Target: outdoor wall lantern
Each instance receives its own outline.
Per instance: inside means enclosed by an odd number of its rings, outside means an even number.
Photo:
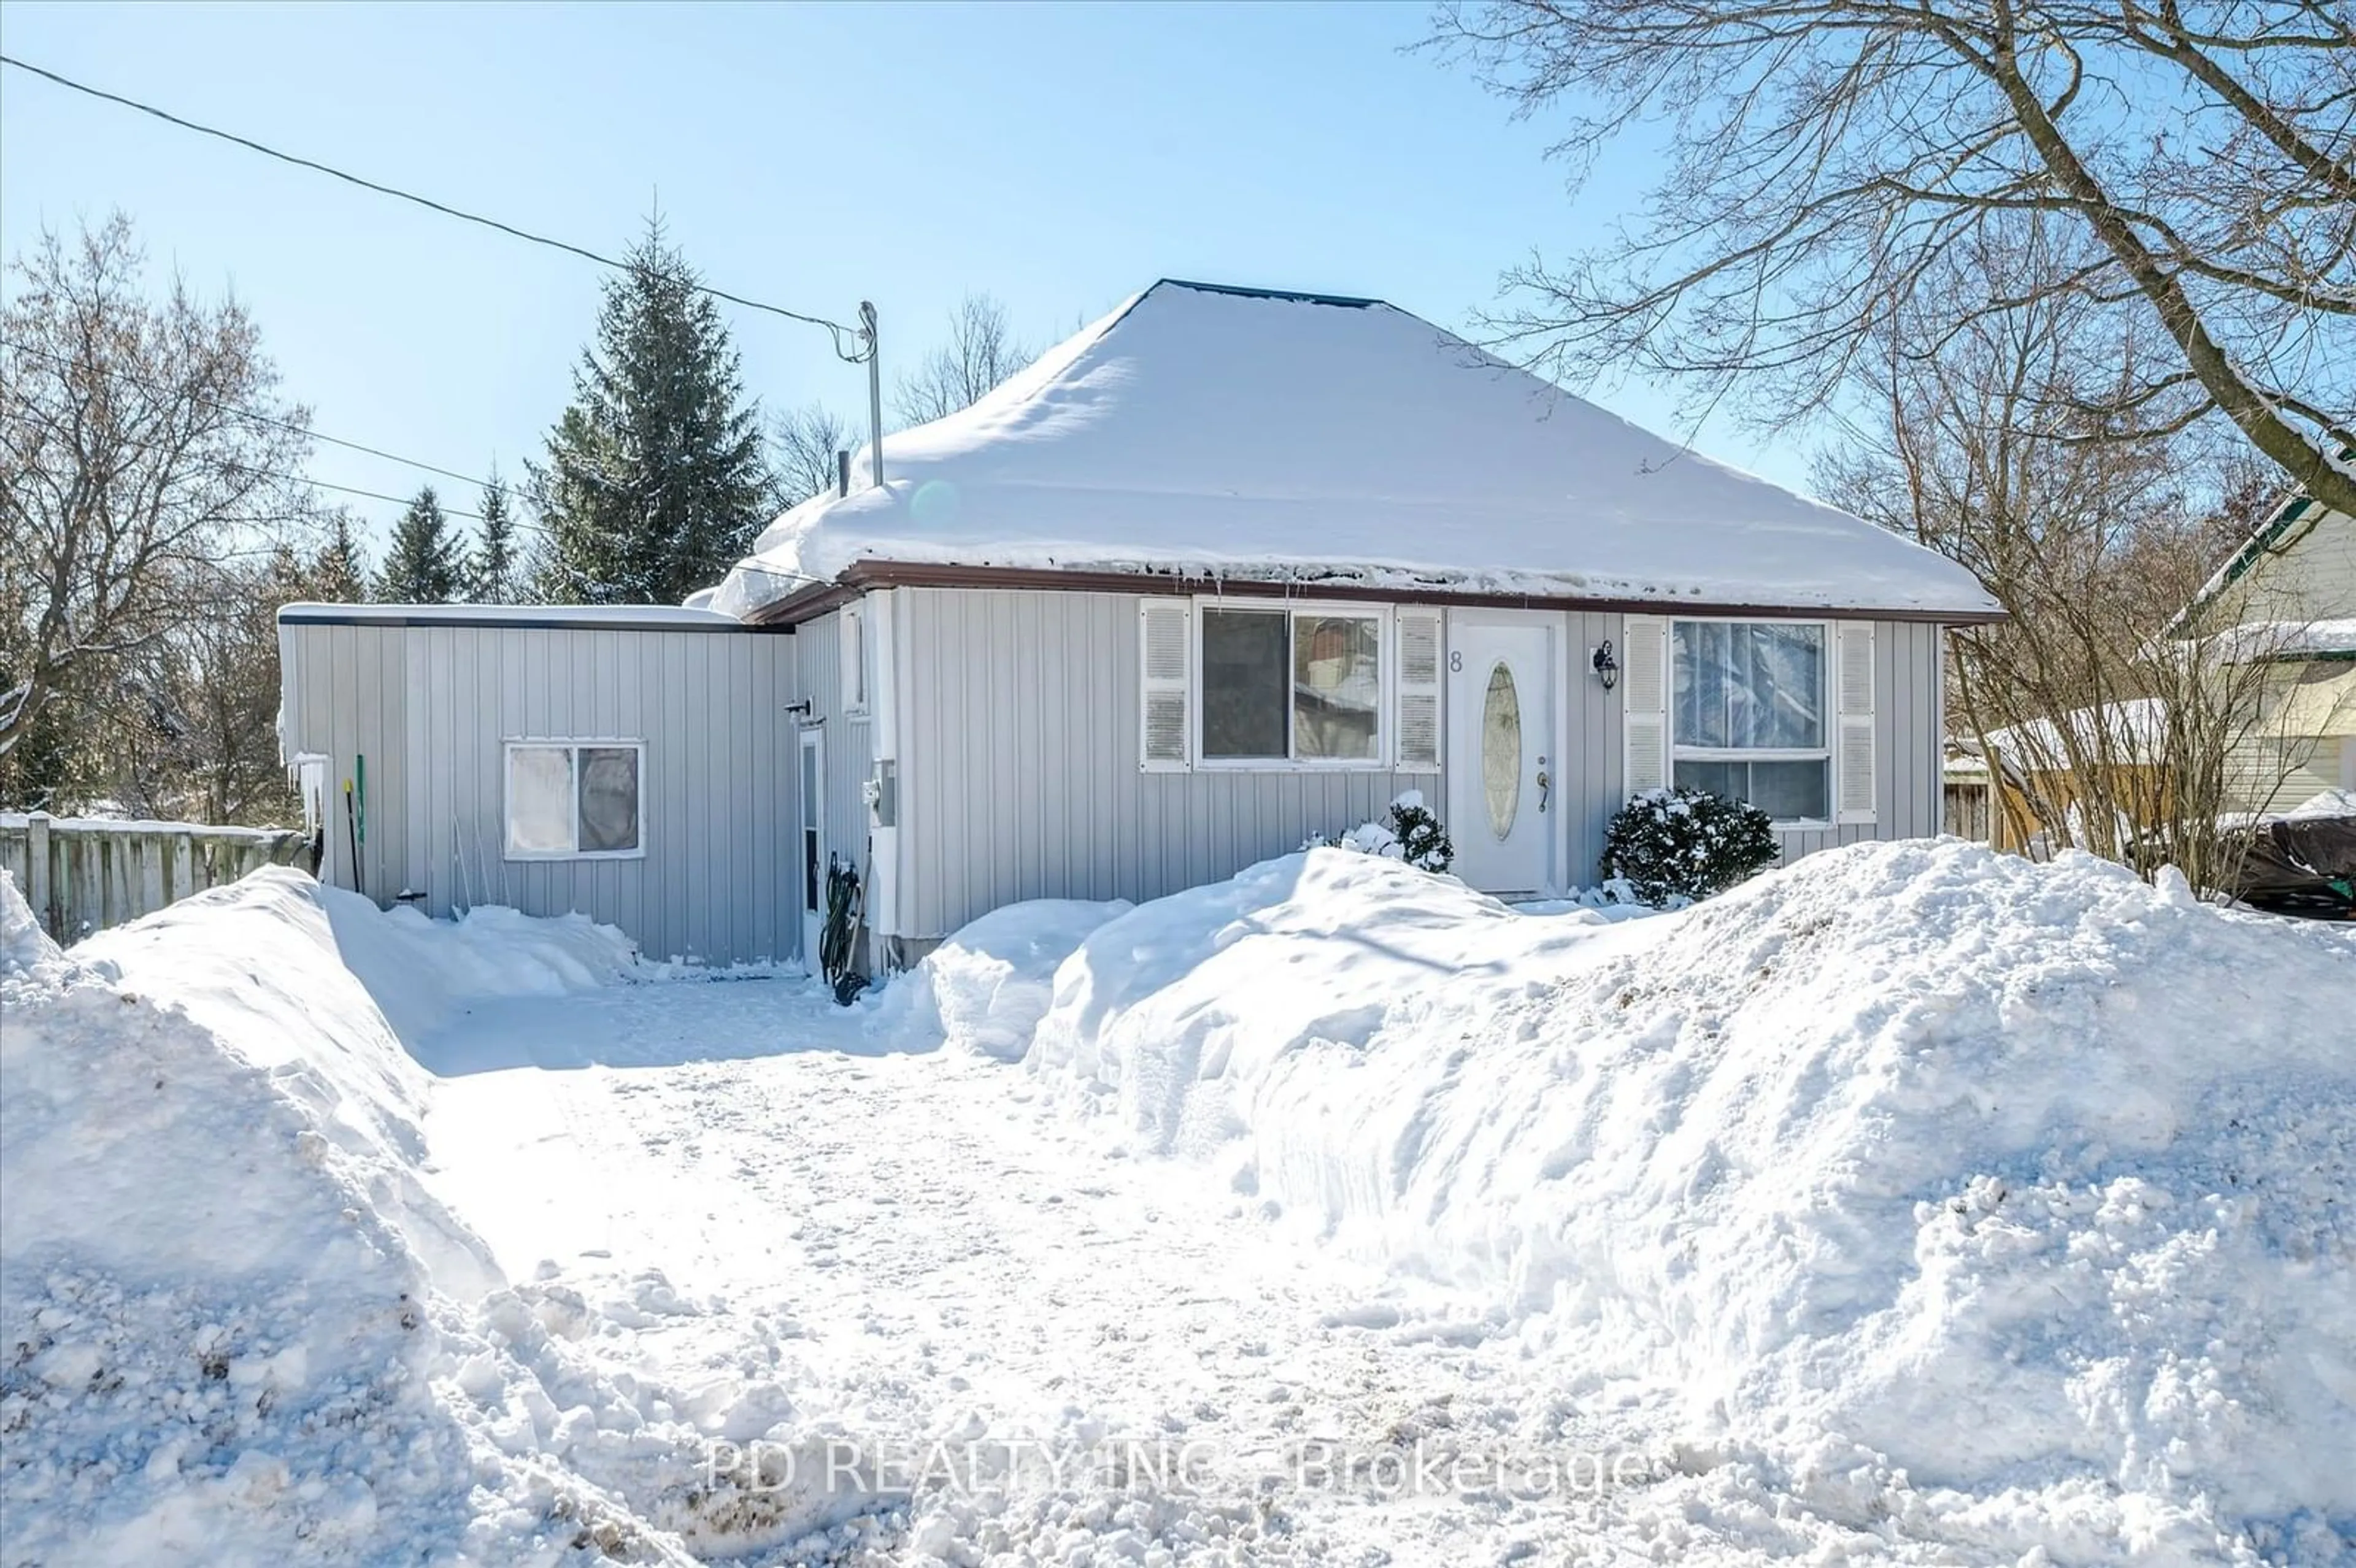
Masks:
[[[1612,641],[1606,640],[1592,651],[1591,667],[1607,693],[1615,688],[1619,668]]]

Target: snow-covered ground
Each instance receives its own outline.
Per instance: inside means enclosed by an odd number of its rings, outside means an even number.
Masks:
[[[633,964],[614,933],[489,911],[439,927],[270,871],[59,955],[0,893],[0,1563],[583,1560],[882,1563],[2331,1563],[2356,1556],[2356,1232],[2343,1214],[2356,1145],[2356,1065],[2331,1018],[2356,997],[2356,941],[2338,930],[2220,912],[2082,859],[2042,869],[1948,842],[1822,855],[1680,915],[1514,911],[1389,860],[1319,849],[1151,905],[1027,905],[979,922],[917,974],[850,1011],[794,976],[715,978]]]

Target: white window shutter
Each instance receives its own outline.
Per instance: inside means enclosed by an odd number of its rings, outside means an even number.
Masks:
[[[1621,655],[1623,716],[1623,757],[1625,793],[1630,796],[1668,785],[1670,779],[1669,699],[1671,688],[1669,622],[1662,617],[1630,616],[1623,619]]]
[[[1192,651],[1189,633],[1190,605],[1183,598],[1149,596],[1141,603],[1141,766],[1147,771],[1179,771],[1187,768],[1191,756],[1191,687]]]
[[[1842,622],[1837,627],[1837,745],[1836,754],[1837,821],[1843,824],[1875,822],[1878,794],[1876,758],[1875,625],[1869,622]]]
[[[1435,772],[1440,768],[1440,722],[1443,622],[1438,610],[1401,609],[1397,613],[1398,669],[1396,703],[1397,767],[1401,772]]]

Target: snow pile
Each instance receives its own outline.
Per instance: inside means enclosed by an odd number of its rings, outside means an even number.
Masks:
[[[1700,1425],[1803,1467],[1860,1445],[1924,1485],[2127,1494],[2078,1511],[2145,1541],[2220,1541],[2225,1520],[2276,1520],[2289,1536],[2356,1514],[2356,1061],[2336,1020],[2356,995],[2356,944],[2337,931],[2223,913],[2081,855],[2045,867],[1949,841],[1865,846],[1814,857],[1683,913],[1606,927],[1525,919],[1448,882],[1376,859],[1315,850],[1141,908],[1095,931],[1063,969],[1031,1055],[1039,1070],[1076,1074],[1153,1149],[1216,1158],[1237,1189],[1342,1243],[1492,1293],[1590,1379],[1639,1378],[1679,1390]]]
[[[1286,1175],[1266,1166],[1290,1158],[1275,1101],[1322,1083],[1332,1091],[1313,1115],[1344,1114],[1370,1082],[1358,1072],[1380,1038],[1438,1068],[1444,1054],[1425,1050],[1422,1035],[1451,1033],[1462,1014],[1482,1009],[1502,989],[1541,987],[1563,967],[1590,963],[1608,922],[1590,911],[1532,921],[1453,879],[1434,877],[1395,860],[1328,848],[1262,862],[1231,879],[1154,901],[1095,930],[1056,975],[1054,1005],[1040,1023],[1028,1058],[1036,1068],[1070,1070],[1114,1094],[1156,1152],[1180,1151],[1238,1161],[1235,1180],[1247,1189],[1268,1178],[1279,1188],[1313,1179],[1316,1162]],[[1334,1171],[1345,1188],[1374,1172]]]
[[[412,1098],[426,1080],[396,1047],[388,1058],[381,1047],[389,1035],[413,1041],[476,1002],[495,998],[567,994],[636,976],[669,973],[668,965],[641,965],[635,946],[619,930],[580,914],[533,918],[506,906],[479,906],[455,921],[435,922],[406,905],[382,912],[368,900],[323,887],[292,869],[272,867],[230,886],[180,901],[131,925],[104,932],[75,952],[114,976],[155,964],[169,966],[176,991],[224,1009],[233,1032],[241,1009],[293,1007],[300,1019],[322,1024],[333,1055],[348,1059],[356,1051],[341,1035],[358,1028],[369,1042],[358,1054],[406,1074]],[[248,982],[258,955],[277,953],[289,942],[325,947],[327,994],[259,993]],[[281,1013],[271,1030],[241,1042],[250,1049],[309,1053],[313,1044]]]
[[[1132,907],[1128,902],[1046,900],[1008,905],[968,924],[927,955],[910,974],[888,987],[871,1027],[895,1039],[929,1040],[1008,1061],[1022,1058],[1050,1003],[1056,969],[1088,933]]]
[[[1065,342],[966,410],[885,439],[884,483],[814,497],[781,516],[707,601],[737,614],[868,560],[1045,569],[1178,572],[1189,575],[1694,603],[1990,611],[1994,603],[1962,568],[1894,534],[1681,447],[1383,302],[1290,296],[1163,280]]]
[[[667,966],[642,965],[631,940],[614,926],[596,923],[582,913],[534,918],[505,906],[477,906],[455,921],[436,922],[406,906],[381,912],[363,901],[333,900],[328,903],[342,962],[368,988],[398,1036],[412,1041],[478,1000],[525,996],[551,996],[591,989],[630,976],[669,972]]]
[[[28,976],[59,962],[59,951],[41,928],[39,921],[15,885],[13,874],[0,869],[0,882],[7,890],[0,894],[0,977]]]
[[[567,1340],[586,1331],[575,1301],[502,1281],[481,1243],[418,1182],[425,1082],[346,962],[420,993],[466,982],[397,962],[422,940],[410,923],[284,869],[263,871],[61,954],[37,932],[13,884],[0,884],[0,1095],[8,1134],[0,1152],[0,1341],[16,1349],[0,1371],[8,1529],[0,1562],[551,1561],[572,1555],[686,1562],[680,1535],[731,1499],[690,1499],[701,1473],[695,1433],[672,1422],[656,1390],[627,1392],[591,1371]],[[586,960],[582,934],[560,928],[536,944],[514,929],[504,945],[515,978],[543,982]]]

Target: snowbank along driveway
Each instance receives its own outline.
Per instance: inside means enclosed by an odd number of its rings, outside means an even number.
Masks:
[[[2356,1061],[2311,1032],[2319,997],[2356,995],[2356,948],[2343,933],[2227,916],[2085,860],[2040,869],[1949,844],[1820,856],[1687,914],[1617,923],[1579,911],[1533,917],[1386,860],[1317,850],[1152,905],[1022,905],[980,921],[880,998],[844,1011],[797,977],[712,978],[637,963],[612,932],[489,910],[439,926],[271,872],[59,955],[6,894],[5,1098],[1,1561],[991,1563],[2234,1562],[2356,1561],[2356,1241],[2345,1218]]]

